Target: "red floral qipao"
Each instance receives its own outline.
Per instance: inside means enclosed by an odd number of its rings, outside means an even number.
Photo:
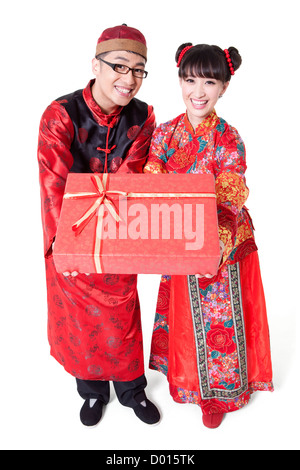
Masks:
[[[246,164],[244,144],[236,130],[213,112],[194,131],[185,114],[159,126],[154,132],[145,172],[202,173],[212,173],[215,177],[219,230],[219,236],[225,247],[218,273],[213,279],[202,278],[198,279],[194,276],[162,276],[158,297],[150,360],[150,367],[167,375],[171,394],[174,400],[181,403],[194,403],[200,405],[204,414],[230,412],[242,407],[248,402],[252,392],[258,390],[273,390],[271,356],[266,308],[252,221],[244,204],[249,194],[245,179]]]
[[[91,81],[86,88],[56,100],[47,108],[42,117],[40,127],[38,152],[41,191],[48,304],[48,336],[51,348],[51,353],[72,376],[86,380],[103,380],[126,381],[133,380],[144,373],[142,333],[136,275],[86,275],[80,274],[76,277],[66,277],[56,272],[52,256],[52,245],[55,239],[60,214],[66,179],[69,172],[141,172],[147,156],[151,137],[155,124],[153,108],[135,98],[125,107],[110,115],[104,115],[92,96]]]

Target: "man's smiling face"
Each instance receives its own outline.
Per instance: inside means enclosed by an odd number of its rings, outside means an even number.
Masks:
[[[126,74],[116,72],[107,64],[94,58],[92,68],[96,79],[92,89],[94,98],[101,108],[104,113],[109,114],[113,112],[120,106],[126,106],[137,93],[141,87],[143,79],[133,76],[132,71],[130,71]],[[132,68],[143,69],[145,68],[145,59],[138,54],[125,51],[112,51],[105,55],[105,61],[115,64],[122,65]]]

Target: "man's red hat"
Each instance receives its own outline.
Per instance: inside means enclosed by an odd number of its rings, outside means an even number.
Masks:
[[[147,60],[147,47],[145,38],[142,33],[138,30],[134,28],[129,27],[125,24],[117,26],[104,30],[97,42],[96,55],[107,52],[118,50],[124,50],[133,52],[139,54]]]

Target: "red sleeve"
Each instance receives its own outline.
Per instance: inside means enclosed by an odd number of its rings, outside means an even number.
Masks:
[[[150,144],[153,132],[155,128],[155,116],[154,111],[152,106],[148,106],[148,116],[146,121],[144,125],[129,150],[124,161],[117,172],[130,173],[142,173],[146,161],[148,156]]]
[[[244,144],[236,129],[231,126],[226,125],[225,131],[218,142],[216,150],[215,167],[218,216],[219,224],[219,237],[223,242],[225,247],[223,257],[224,263],[238,242],[242,242],[241,233],[238,233],[240,220],[240,214],[247,199],[249,191],[246,185],[245,177],[246,165],[246,154]]]
[[[39,131],[38,152],[38,159],[40,175],[41,205],[42,220],[44,237],[44,252],[45,256],[49,256],[52,251],[52,244],[55,237],[59,218],[67,175],[73,163],[73,158],[71,154],[70,149],[74,134],[73,125],[64,107],[55,101],[46,109],[41,119]]]

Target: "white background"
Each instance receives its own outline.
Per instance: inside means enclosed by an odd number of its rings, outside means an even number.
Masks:
[[[299,311],[299,235],[298,231],[299,205],[299,34],[297,0],[265,0],[246,2],[231,0],[186,1],[156,0],[149,2],[116,0],[112,1],[77,0],[15,1],[3,3],[1,10],[1,111],[0,115],[1,143],[1,240],[0,405],[1,449],[107,449],[299,449],[299,335],[297,330]],[[267,302],[272,347],[275,393],[258,392],[244,409],[227,416],[221,427],[214,431],[203,427],[199,406],[175,404],[169,395],[167,382],[163,375],[146,368],[148,396],[157,403],[162,413],[162,422],[152,428],[139,421],[130,409],[120,406],[114,394],[101,422],[96,428],[88,429],[81,425],[78,414],[83,401],[77,394],[74,380],[49,354],[46,332],[46,301],[38,177],[36,154],[39,120],[44,110],[53,99],[86,86],[92,77],[91,62],[98,37],[104,28],[124,23],[142,30],[148,40],[149,55],[147,67],[149,75],[137,97],[154,105],[158,124],[185,112],[181,98],[174,58],[177,47],[184,42],[216,44],[224,48],[235,45],[243,57],[242,67],[233,78],[227,93],[217,106],[217,113],[238,129],[246,144],[248,165],[247,178],[250,194],[247,204],[254,221]],[[146,366],[148,361],[159,276],[143,276],[139,280]]]

